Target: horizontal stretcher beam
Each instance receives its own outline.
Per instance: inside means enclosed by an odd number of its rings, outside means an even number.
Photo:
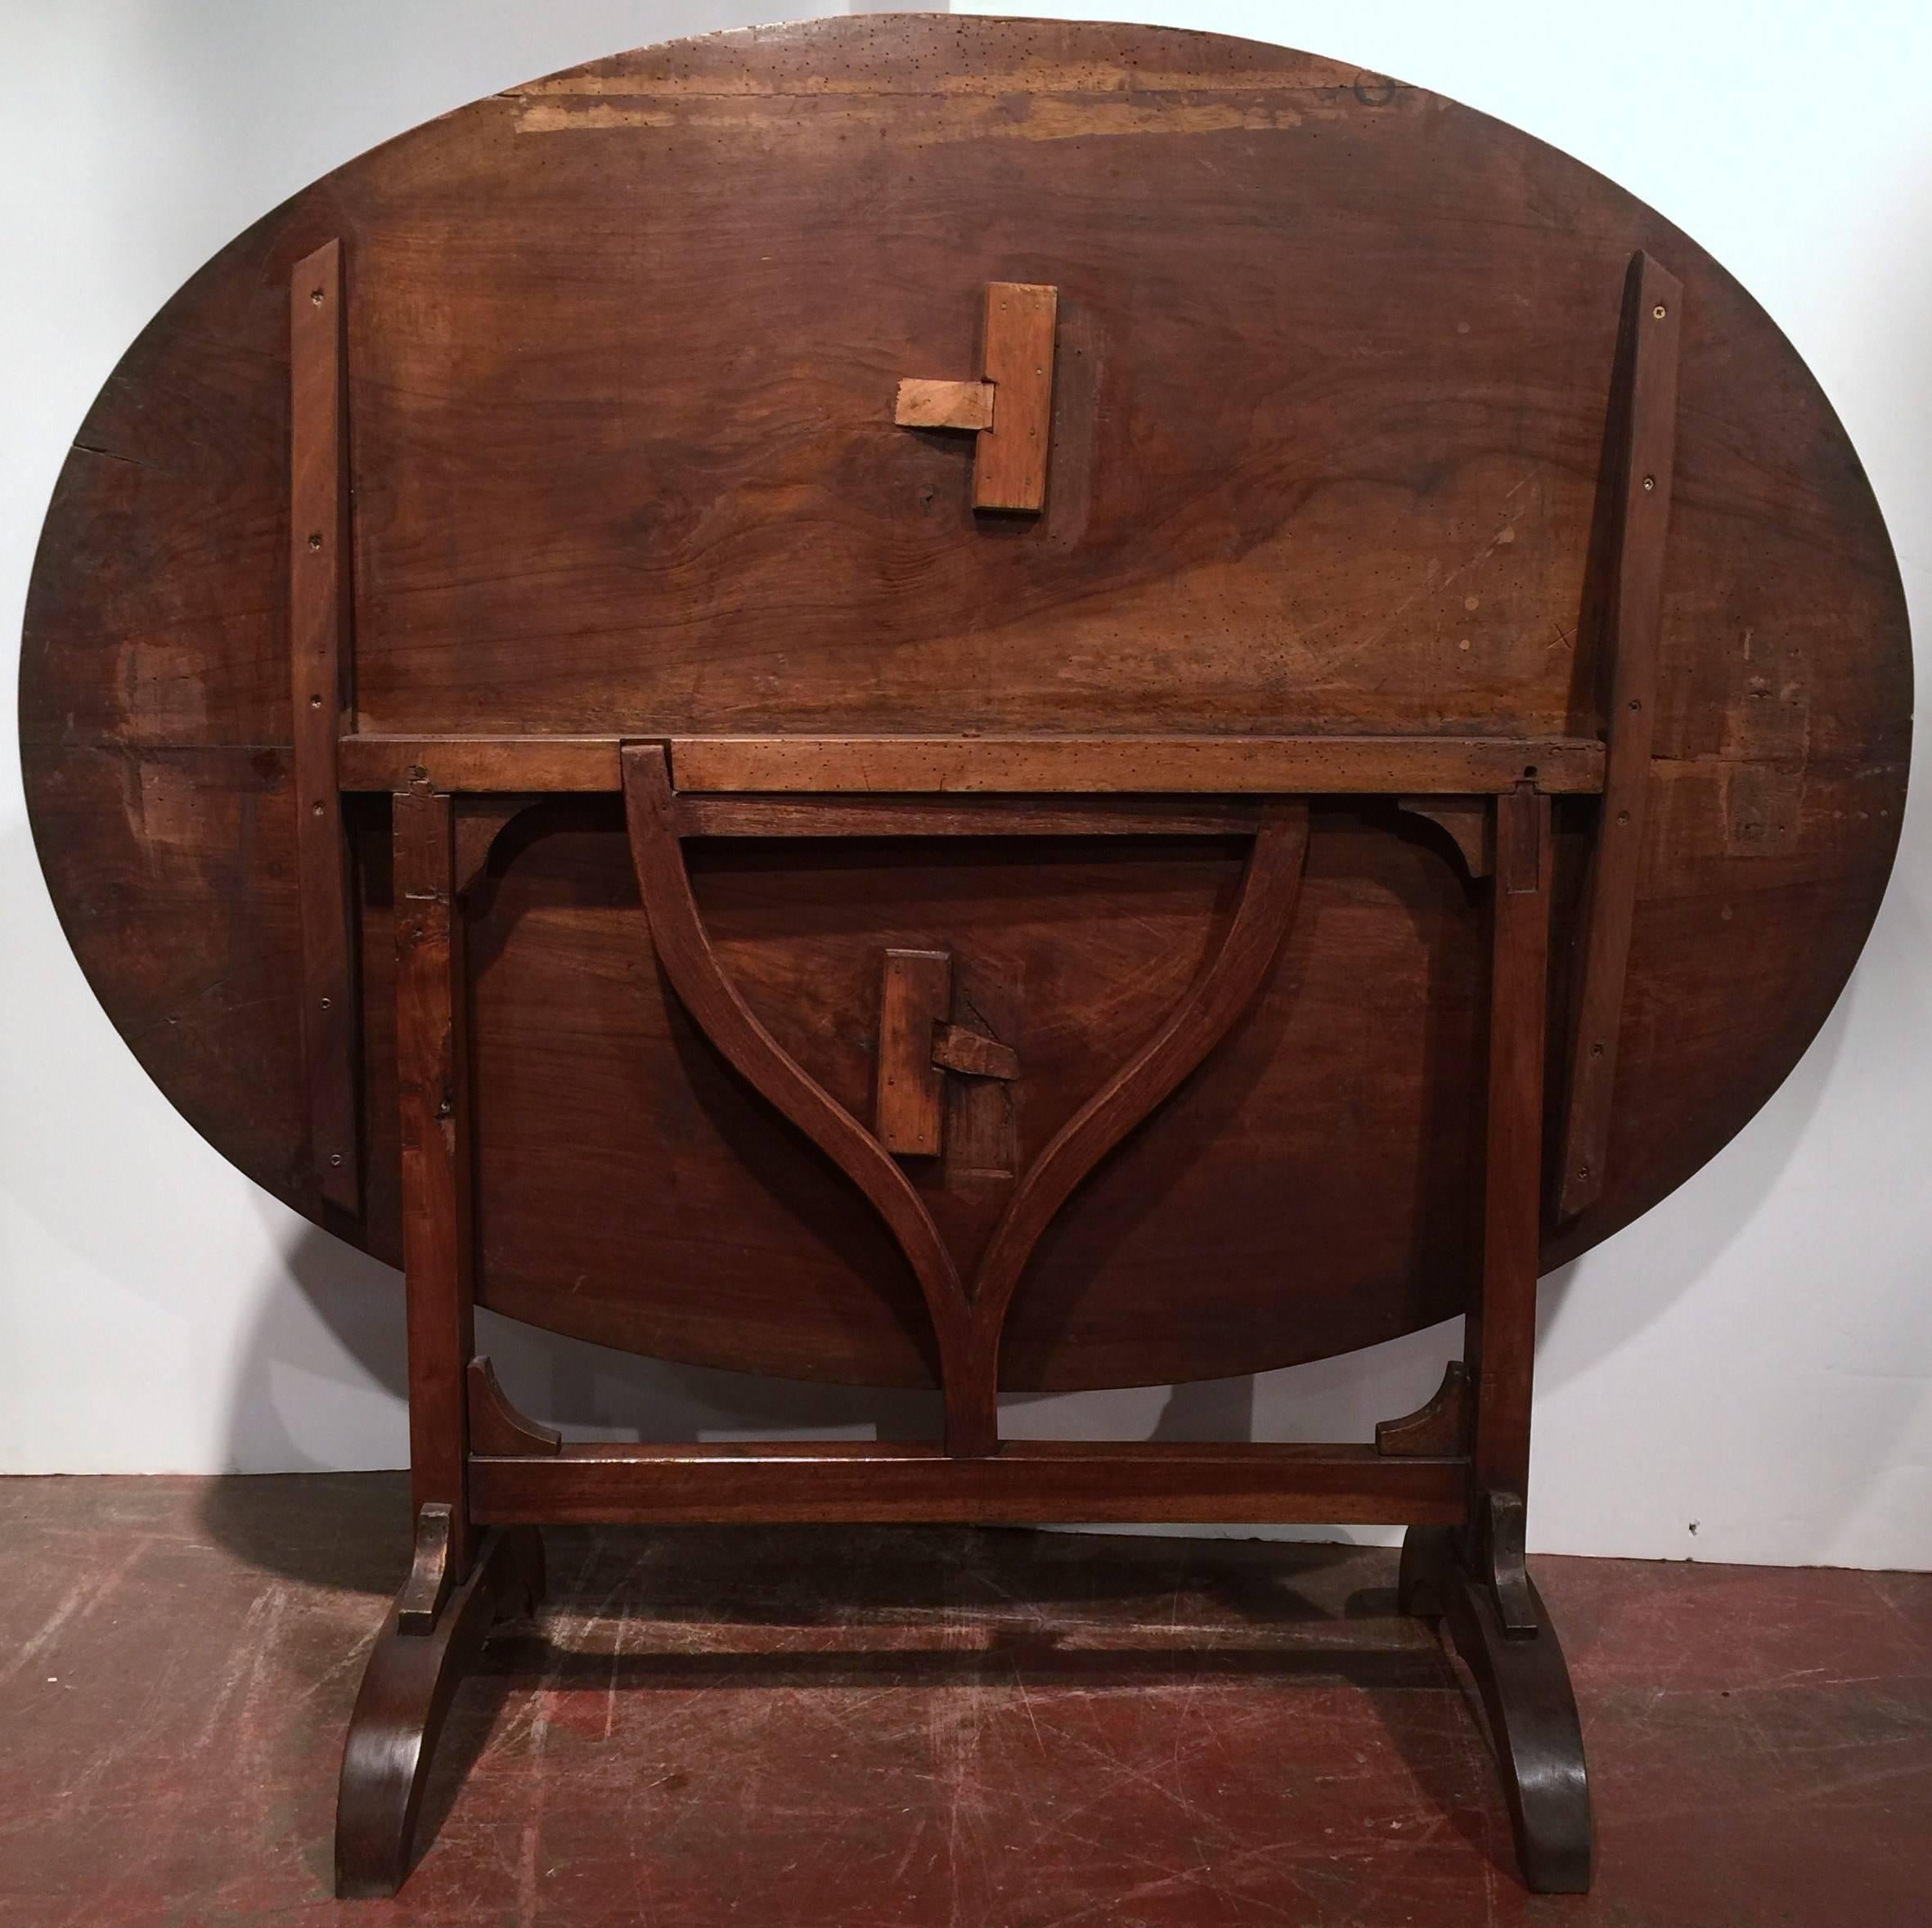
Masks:
[[[1458,1524],[1465,1520],[1468,1462],[1463,1458],[1394,1458],[1362,1445],[1127,1444],[1009,1441],[986,1458],[953,1458],[931,1443],[789,1443],[750,1445],[567,1445],[554,1454],[470,1457],[470,1487],[474,1517],[490,1524],[736,1522],[986,1523],[1084,1522]]]
[[[619,747],[627,739],[665,743],[680,794],[1395,794],[1477,795],[1506,793],[1526,779],[1546,793],[1597,793],[1603,785],[1604,746],[1594,739],[1561,737],[1278,735],[1274,736],[416,736],[354,734],[339,739],[338,781],[345,791],[397,791],[420,783],[447,793],[615,793],[620,789]]]

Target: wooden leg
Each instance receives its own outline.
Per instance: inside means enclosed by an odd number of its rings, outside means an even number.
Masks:
[[[1475,1680],[1485,1713],[1507,1800],[1521,1876],[1527,1888],[1539,1893],[1583,1893],[1589,1888],[1593,1863],[1593,1825],[1580,1724],[1566,1662],[1552,1625],[1532,1582],[1523,1582],[1534,1624],[1527,1634],[1512,1635],[1503,1625],[1489,1580],[1471,1571],[1462,1557],[1457,1528],[1411,1527],[1404,1543],[1399,1598],[1403,1611],[1445,1621],[1448,1636]]]
[[[1403,1540],[1398,1586],[1398,1608],[1403,1614],[1434,1620],[1441,1619],[1448,1611],[1448,1587],[1456,1561],[1457,1527],[1411,1526]]]
[[[499,1619],[532,1611],[542,1594],[541,1542],[535,1529],[492,1530],[481,1536],[468,1577],[450,1589],[428,1633],[402,1631],[400,1607],[392,1611],[371,1652],[350,1721],[340,1773],[335,1845],[336,1893],[342,1899],[393,1895],[410,1868],[419,1809],[434,1750],[457,1684],[490,1628]]]

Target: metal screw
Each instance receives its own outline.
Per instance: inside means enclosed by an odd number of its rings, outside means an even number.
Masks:
[[[1619,812],[1616,820],[1619,825],[1626,825],[1629,821],[1629,813],[1626,811]]]
[[[331,999],[327,996],[322,996],[320,1000],[320,1006],[322,1010],[329,1010],[331,1007]]]
[[[1603,1056],[1605,1047],[1602,1042],[1593,1042],[1590,1047],[1592,1057],[1600,1057]]]
[[[343,1156],[339,1153],[331,1153],[330,1159],[330,1166],[339,1167],[343,1163]]]
[[[1658,303],[1653,308],[1652,312],[1654,318],[1660,320],[1665,317],[1667,311],[1665,306],[1661,303]]]
[[[323,304],[325,298],[323,290],[318,287],[312,290],[310,298],[312,303],[320,306]],[[1660,314],[1662,310],[1656,311]]]
[[[320,817],[324,812],[324,804],[319,800],[312,803],[312,815]]]
[[[321,533],[310,533],[308,541],[309,549],[312,551],[320,551],[322,546],[322,538]]]
[[[1654,491],[1656,487],[1656,480],[1654,476],[1647,475],[1643,478],[1642,487],[1647,492]]]
[[[1642,707],[1641,700],[1633,699],[1629,701],[1628,708],[1633,712],[1640,711]]]
[[[322,697],[318,694],[312,694],[309,699],[310,706],[314,708],[319,708],[322,703]]]
[[[1590,1168],[1585,1165],[1579,1167],[1578,1172],[1579,1180],[1587,1180],[1590,1175]]]

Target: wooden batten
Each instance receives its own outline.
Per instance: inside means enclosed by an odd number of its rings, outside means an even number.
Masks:
[[[346,790],[389,791],[420,780],[444,793],[594,793],[620,790],[619,752],[627,739],[663,743],[680,799],[709,796],[748,800],[753,797],[1157,796],[1354,795],[1480,797],[1504,793],[1527,779],[1548,794],[1594,793],[1603,784],[1604,746],[1595,739],[1543,736],[1372,736],[1337,734],[1290,735],[734,735],[640,736],[347,735],[339,744],[340,781]]]
[[[1556,1193],[1560,1216],[1579,1213],[1602,1194],[1627,972],[1647,807],[1657,690],[1664,564],[1674,474],[1682,290],[1677,280],[1646,254],[1633,262],[1625,313],[1620,409],[1624,422],[1614,570],[1603,644],[1609,657],[1606,709],[1606,759],[1603,795],[1579,941],[1579,962],[1568,1059],[1566,1104]]]
[[[1044,509],[1047,484],[1058,291],[1051,285],[995,282],[986,288],[983,362],[984,375],[993,393],[993,410],[976,443],[973,501],[977,510],[1032,514]]]
[[[361,1217],[361,1181],[357,1087],[360,1039],[348,855],[343,829],[337,743],[350,716],[351,617],[349,488],[344,274],[341,243],[333,240],[297,263],[290,281],[290,475],[288,595],[294,802],[301,937],[301,1051],[311,1163],[316,1187],[327,1213],[353,1221]]]

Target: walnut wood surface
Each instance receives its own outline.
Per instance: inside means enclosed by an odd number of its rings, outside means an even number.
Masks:
[[[474,1218],[470,1120],[464,926],[454,889],[454,816],[450,798],[419,791],[394,798],[395,1065],[404,1264],[411,1284],[406,1305],[412,1499],[419,1513],[433,1504],[450,1508],[450,1563],[456,1578],[468,1571],[470,1529],[464,1487],[468,1453],[466,1380],[474,1346]]]
[[[1576,1702],[1557,1636],[1532,1582],[1521,1581],[1529,1620],[1521,1637],[1512,1638],[1498,1616],[1493,1596],[1460,1557],[1455,1530],[1427,1524],[1412,1526],[1404,1540],[1399,1597],[1403,1611],[1445,1621],[1449,1639],[1475,1680],[1504,1788],[1522,1880],[1534,1892],[1584,1893],[1589,1889],[1593,1863],[1593,1829],[1588,1773]]]
[[[239,236],[164,308],[102,389],[56,488],[29,600],[20,707],[29,811],[55,903],[101,1002],[166,1093],[228,1157],[321,1221],[303,1066],[301,834],[290,678],[290,275],[340,239],[354,492],[353,728],[411,744],[460,733],[569,739],[479,766],[476,789],[541,790],[530,757],[603,793],[525,810],[495,840],[469,904],[482,1302],[669,1356],[840,1379],[929,1383],[935,1364],[917,1284],[842,1176],[717,1057],[652,960],[616,795],[618,740],[653,735],[740,797],[751,752],[798,779],[797,736],[947,739],[946,770],[999,788],[1000,738],[1098,743],[1117,789],[1172,783],[1149,739],[1282,739],[1423,737],[1579,743],[1579,789],[1601,783],[1606,429],[1626,264],[1644,249],[1683,285],[1678,429],[1656,633],[1656,698],[1601,1194],[1541,1245],[1543,1265],[1584,1248],[1676,1185],[1737,1131],[1794,1064],[1844,984],[1884,888],[1903,801],[1911,681],[1898,573],[1858,462],[1814,382],[1748,295],[1665,219],[1557,152],[1434,96],[1282,49],[1140,27],[911,17],[836,20],[649,49],[491,97],[339,169]],[[1235,1372],[1387,1337],[1460,1307],[1471,1246],[1469,1076],[1480,1061],[1485,901],[1445,831],[1377,804],[1315,802],[1296,925],[1217,1051],[1067,1199],[1011,1305],[1000,1371],[1012,1387],[1126,1382]],[[760,1023],[843,1105],[866,1108],[882,949],[940,948],[1022,1077],[975,1096],[959,1161],[916,1181],[924,1207],[964,1250],[989,1236],[1014,1182],[1093,1088],[1103,1045],[1158,1024],[1226,928],[1246,839],[869,839],[694,842],[690,890],[724,971]],[[900,377],[973,370],[983,289],[1002,280],[1058,290],[1049,490],[1038,517],[974,516],[967,438],[893,424]],[[384,763],[345,804],[362,1012],[363,1243],[398,1256],[391,789],[415,780]],[[1557,1036],[1593,801],[1558,799],[1550,838]],[[1275,769],[1227,788],[1328,788]]]
[[[1659,626],[1674,466],[1678,357],[1683,295],[1680,283],[1652,259],[1640,256],[1633,266],[1627,300],[1622,360],[1628,370],[1612,429],[1616,493],[1616,563],[1605,618],[1611,674],[1605,695],[1607,748],[1605,782],[1579,933],[1579,968],[1556,1185],[1559,1209],[1570,1216],[1602,1195],[1632,933],[1648,807],[1659,667]]]
[[[371,1649],[347,1734],[339,1776],[335,1854],[336,1894],[344,1899],[393,1894],[411,1865],[417,1821],[435,1747],[456,1688],[495,1620],[532,1611],[543,1591],[543,1553],[538,1535],[524,1529],[486,1533],[469,1576],[452,1589],[426,1631],[407,1632],[393,1611]]]
[[[1044,506],[1048,486],[1058,292],[1053,286],[1000,281],[988,285],[985,299],[983,375],[995,392],[995,418],[975,441],[973,503],[977,510],[1035,514]]]
[[[290,399],[289,632],[295,828],[300,892],[302,1067],[313,1185],[334,1224],[353,1229],[360,1211],[360,1152],[353,1048],[358,1026],[353,959],[353,921],[337,768],[337,742],[345,712],[345,678],[353,659],[348,572],[350,534],[344,294],[340,243],[333,240],[295,264],[290,288]]]
[[[560,1454],[480,1457],[472,1461],[472,1497],[479,1520],[493,1522],[841,1521],[878,1522],[1170,1521],[1200,1522],[1422,1521],[1451,1524],[1464,1518],[1466,1463],[1458,1458],[1382,1458],[1370,1447],[1354,1445],[1007,1441],[995,1455],[950,1458],[938,1445],[919,1442],[567,1446]]]
[[[1104,793],[1386,794],[1403,790],[1458,795],[1500,793],[1530,774],[1550,793],[1592,793],[1602,789],[1605,758],[1602,744],[1584,738],[1525,735],[811,735],[796,731],[778,735],[671,738],[666,744],[679,792],[836,794]],[[598,792],[619,789],[618,736],[398,736],[373,732],[344,736],[338,752],[346,788],[389,791],[420,780],[446,792]]]

